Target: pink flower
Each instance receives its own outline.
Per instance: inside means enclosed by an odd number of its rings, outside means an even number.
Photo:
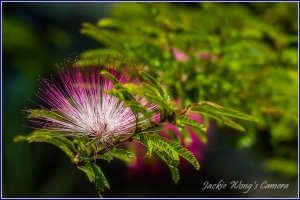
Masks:
[[[79,67],[70,67],[66,69],[57,66],[58,71],[62,84],[61,85],[53,79],[40,79],[41,86],[40,91],[37,95],[40,99],[44,101],[50,109],[40,105],[39,106],[47,111],[52,113],[55,117],[41,116],[30,117],[32,121],[41,126],[45,129],[53,131],[65,132],[65,136],[88,136],[90,140],[98,139],[103,145],[110,144],[113,137],[120,136],[127,136],[135,130],[137,125],[142,127],[149,124],[149,120],[141,120],[136,124],[137,120],[134,114],[130,108],[124,106],[124,103],[112,96],[104,92],[113,88],[113,83],[107,78],[101,75],[101,67],[86,67],[82,69]],[[124,68],[122,72],[115,70],[116,66],[108,65],[106,70],[116,77],[120,83],[126,83],[130,82],[131,77],[128,66]],[[137,96],[136,99],[144,106],[148,109],[153,112],[157,109],[158,105],[149,102],[145,99]],[[140,79],[136,78],[131,82],[138,84]],[[144,116],[140,113],[137,118],[141,118]],[[32,113],[28,109],[27,113]]]
[[[172,51],[174,57],[176,61],[181,62],[185,62],[189,61],[189,57],[185,54],[187,53],[185,53],[180,50],[173,48]]]

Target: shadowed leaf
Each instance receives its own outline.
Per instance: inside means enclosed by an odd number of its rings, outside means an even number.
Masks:
[[[72,162],[74,158],[75,157],[74,152],[76,152],[75,146],[74,146],[73,142],[69,140],[65,137],[61,135],[56,132],[54,132],[43,130],[37,130],[32,133],[26,136],[21,136],[19,135],[14,138],[14,142],[26,141],[31,142],[44,142],[52,144],[59,147],[62,150],[68,155],[71,160]]]
[[[123,149],[113,149],[111,153],[113,157],[115,157],[126,162],[130,162],[132,159],[136,159],[136,158],[135,154],[132,153]],[[109,154],[109,152],[107,152],[103,155]]]
[[[100,167],[98,166],[94,163],[89,163],[89,165],[92,169],[94,173],[95,177],[96,190],[97,189],[99,191],[104,191],[104,187],[108,188],[109,189],[110,187],[107,180],[104,175]]]

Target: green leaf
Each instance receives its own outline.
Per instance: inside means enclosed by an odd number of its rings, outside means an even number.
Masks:
[[[216,114],[229,116],[232,117],[241,119],[251,121],[258,122],[258,120],[257,118],[247,114],[242,113],[242,112],[227,108],[224,107],[214,103],[205,101],[206,102],[200,102],[200,104],[192,107],[192,110],[198,111],[199,109],[202,110],[208,110]],[[201,104],[202,103],[204,104]]]
[[[221,115],[220,118],[221,118],[223,123],[238,130],[243,132],[246,131],[244,127],[239,124],[235,122],[229,118]]]
[[[124,88],[122,84],[115,84],[113,89],[109,90],[106,91],[107,94],[117,97],[119,100],[124,101],[134,101],[138,103],[139,103],[132,94],[129,93],[126,88]]]
[[[76,149],[72,141],[69,140],[65,137],[61,135],[56,132],[53,132],[45,130],[37,130],[27,136],[19,136],[19,135],[14,138],[14,142],[18,142],[26,140],[29,142],[44,142],[52,144],[58,147],[66,153],[73,162],[75,156],[74,152],[76,152]]]
[[[52,110],[38,109],[32,109],[27,111],[31,113],[28,116],[28,118],[36,118],[34,117],[43,118],[49,118],[54,119],[60,121],[65,121],[63,117],[60,114],[58,110],[50,109]]]
[[[152,115],[153,114],[139,103],[140,102],[134,101],[125,101],[124,105],[127,107],[128,107],[133,111],[137,113],[141,113],[148,118],[150,118]]]
[[[166,92],[161,86],[161,85],[157,80],[147,73],[143,71],[139,72],[139,73],[145,80],[149,81],[149,83],[153,85],[155,88],[156,89],[160,92],[159,93],[164,100],[166,101],[168,100],[168,96]]]
[[[114,149],[111,153],[113,157],[115,157],[126,162],[130,162],[132,159],[136,159],[135,153],[134,155],[132,152],[127,151],[123,149]],[[107,152],[103,155],[108,154],[111,152]]]
[[[241,131],[245,131],[244,127],[225,116],[228,116],[233,117],[245,120],[257,122],[258,120],[257,118],[240,112],[232,109],[226,108],[217,104],[210,102],[204,101],[191,105],[191,111],[196,112],[198,112],[202,114],[207,115],[217,120],[222,122],[227,125]]]
[[[115,97],[122,101],[124,101],[126,98],[123,93],[122,91],[121,93],[121,91],[114,88],[110,90],[106,90],[105,93],[107,94]]]
[[[209,110],[201,109],[202,110],[198,109],[196,110],[198,111],[194,111],[192,112],[197,112],[201,114],[206,115],[217,120],[218,121],[219,121],[225,124],[226,125],[227,125],[240,131],[245,131],[245,129],[241,125],[226,117],[221,115],[217,115],[217,114]]]
[[[167,164],[178,165],[179,163],[179,157],[177,152],[175,151],[174,151],[173,147],[169,145],[166,141],[163,140],[155,134],[140,134],[135,137],[139,137],[139,140],[146,146],[147,146],[150,152],[153,150],[155,152],[158,150],[165,151],[163,152],[167,153],[170,158],[172,158],[172,162]]]
[[[90,182],[95,182],[95,174],[93,170],[89,164],[87,162],[85,166],[81,166],[77,165],[77,168],[81,170],[86,173],[86,174],[88,177]]]
[[[187,125],[191,127],[197,128],[197,129],[201,131],[195,131],[196,133],[200,138],[203,142],[207,142],[207,138],[206,134],[205,134],[207,130],[205,126],[190,118],[186,116],[178,116],[180,117],[176,117],[176,121],[178,124],[182,124]]]
[[[180,132],[181,136],[183,137],[183,141],[186,147],[187,145],[187,147],[192,143],[192,139],[190,134],[189,131],[188,131],[186,126],[184,127],[177,127]],[[172,139],[172,141],[179,143],[181,142],[179,141],[177,142],[176,140]],[[172,132],[170,129],[169,132]]]
[[[187,126],[186,129],[188,132],[193,131],[203,143],[207,143],[208,139],[207,141],[207,136],[205,132],[200,131],[199,129],[192,126]]]
[[[156,142],[151,142],[154,141],[150,139],[148,140],[143,137],[145,135],[139,134],[141,135],[137,135],[136,138],[140,138],[141,140],[140,139],[141,144],[145,145],[146,147],[151,149],[152,150],[148,150],[148,155],[151,154],[150,151],[152,152],[152,151],[156,153],[168,166],[170,170],[172,177],[172,178],[176,184],[178,184],[177,183],[179,179],[179,173],[177,167],[176,169],[176,165],[180,164],[178,159],[178,163],[174,162],[174,158],[166,151],[165,152],[165,148],[158,148],[156,144],[158,143]],[[158,146],[162,146],[160,143]]]
[[[152,150],[167,164],[170,170],[172,177],[173,181],[174,179],[175,184],[177,184],[179,179],[179,173],[177,167],[176,169],[176,165],[172,164],[173,163],[169,161],[173,159],[165,152],[160,149],[156,149],[156,148]]]
[[[105,76],[107,78],[115,85],[115,84],[119,84],[119,82],[112,74],[105,70],[102,70],[101,73],[101,75]]]
[[[113,160],[113,156],[108,153],[106,153],[102,155],[102,154],[97,155],[97,159],[101,159],[105,160],[109,162],[112,160]]]
[[[119,55],[120,53],[120,52],[114,49],[110,48],[102,48],[100,49],[93,49],[87,50],[81,53],[80,54],[80,59],[77,63],[76,61],[76,66],[81,67],[88,67],[98,65],[102,65],[107,63],[110,64],[114,61],[110,61],[108,57],[110,55]]]
[[[172,175],[172,179],[174,180],[175,184],[177,184],[179,180],[179,171],[178,170],[175,166],[169,165],[168,166],[170,170]]]
[[[180,141],[180,137],[172,131],[170,130],[166,130],[166,133],[170,136],[172,141],[179,143]],[[189,134],[187,134],[187,137],[190,138]],[[181,127],[179,130],[181,131]],[[188,146],[188,142],[187,140],[187,144]],[[184,135],[183,137],[185,138]]]
[[[83,157],[87,157],[93,150],[92,146],[90,145],[85,145],[89,142],[88,137],[89,136],[83,136],[79,137],[74,137],[73,140],[74,145],[76,146],[78,150],[82,155]]]
[[[117,36],[120,40],[123,39],[118,33],[114,33],[114,32],[102,29],[90,23],[85,22],[81,25],[84,27],[80,30],[80,33],[91,37],[105,45],[112,47],[116,49],[123,49],[123,47],[122,43],[119,42],[121,41],[116,41],[115,39]]]
[[[176,169],[176,164],[173,163],[173,159],[164,151],[162,149],[154,148],[153,151],[167,164],[170,170],[172,177],[172,178],[176,184],[177,184],[177,183],[179,179],[179,173],[177,167]]]
[[[143,106],[142,106],[140,102],[136,100],[134,96],[128,92],[126,88],[124,88],[121,84],[117,84],[114,86],[116,87],[111,90],[106,91],[107,94],[114,96],[122,101],[124,101],[124,106],[131,108],[131,110],[135,113],[141,113],[148,118],[152,116],[152,113]]]
[[[142,83],[142,88],[143,88],[149,91],[153,92],[153,95],[155,92],[155,96],[156,94],[159,98],[163,98],[162,97],[158,90],[151,85],[144,83]]]
[[[107,18],[103,18],[97,22],[97,25],[102,28],[119,28],[121,26],[122,28],[124,24],[114,19]],[[124,27],[126,27],[125,25]]]
[[[124,23],[124,21],[120,20],[113,19],[109,18],[103,18],[97,22],[97,25],[102,28],[115,28],[119,30],[125,31],[128,34],[133,33],[141,35],[146,35],[151,36],[149,35],[154,35],[158,34],[160,30],[158,28],[152,27],[150,28],[146,26],[141,26],[138,24],[132,24]],[[126,19],[125,19],[126,21],[128,20]]]
[[[171,109],[169,107],[169,104],[167,103],[159,96],[154,92],[145,88],[137,86],[137,85],[132,84],[128,83],[129,84],[124,84],[124,86],[130,93],[139,95],[140,96],[147,99],[148,100],[156,103],[165,109],[167,110]]]
[[[101,168],[94,163],[89,163],[89,165],[92,169],[94,173],[95,177],[96,190],[97,189],[99,191],[104,191],[104,187],[108,188],[108,189],[110,188],[109,184],[102,171]]]
[[[150,157],[152,157],[152,153],[154,148],[153,142],[152,144],[151,140],[148,140],[146,144],[148,145],[146,145],[148,149],[147,155]],[[173,160],[171,156],[170,158],[172,159],[171,162],[173,162]]]
[[[200,169],[200,165],[196,158],[195,157],[192,152],[191,152],[187,149],[182,146],[178,143],[167,139],[167,138],[162,137],[158,135],[155,135],[155,137],[159,137],[160,140],[162,140],[170,145],[173,149],[174,150],[182,157],[192,164],[195,168],[195,169],[199,170]]]
[[[177,123],[182,124],[188,125],[199,129],[203,132],[205,133],[207,130],[205,126],[190,118],[186,116],[180,116],[176,117],[176,119]]]
[[[149,148],[148,153],[152,151],[156,153],[169,167],[170,171],[171,171],[173,180],[177,183],[179,179],[179,176],[177,168],[175,166],[179,164],[179,159],[177,158],[178,154],[188,161],[189,162],[190,162],[198,171],[200,167],[199,163],[193,154],[188,150],[179,144],[166,138],[160,136],[156,134],[140,134],[135,136],[136,139],[140,140],[140,142],[144,145]],[[174,155],[176,155],[176,159],[174,159]],[[173,152],[175,151],[176,153]]]
[[[27,141],[27,137],[29,136],[18,135],[16,136],[15,136],[13,140],[14,142],[18,142]]]

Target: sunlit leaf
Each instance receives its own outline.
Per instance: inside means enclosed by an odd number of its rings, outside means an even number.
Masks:
[[[205,133],[206,133],[207,129],[206,128],[203,124],[201,124],[194,120],[186,116],[180,116],[176,118],[177,123],[182,124],[184,124],[195,128],[199,130],[195,132],[197,133],[197,134],[203,142],[206,142],[207,141],[207,137]]]
[[[148,118],[152,116],[152,113],[144,107],[138,102],[136,101],[125,101],[125,104],[123,104],[127,107],[131,108],[134,112],[139,113],[141,113]]]
[[[180,116],[176,118],[176,122],[180,125],[182,124],[187,125],[191,127],[192,127],[196,128],[195,132],[204,143],[207,142],[207,138],[206,133],[207,129],[206,128],[203,124],[201,124],[194,120],[186,116]]]
[[[142,106],[140,102],[135,99],[132,94],[129,93],[126,88],[122,87],[122,85],[118,84],[117,83],[116,87],[110,90],[107,90],[106,93],[115,97],[122,101],[124,101],[124,106],[128,107],[135,113],[141,113],[148,118],[151,117],[152,113],[143,106]]]
[[[193,154],[192,152],[191,152],[187,149],[180,145],[179,143],[169,140],[168,139],[157,135],[153,135],[153,137],[159,138],[159,140],[161,140],[169,144],[173,149],[174,150],[182,157],[192,164],[195,168],[195,169],[199,170],[200,166],[199,162],[197,160]]]
[[[155,87],[154,89],[154,86],[144,83],[140,84],[142,85],[142,89],[143,88],[146,90],[153,92],[153,94],[154,94],[160,98],[162,98],[161,94],[159,92]]]
[[[153,152],[157,153],[158,152],[163,151],[173,160],[165,160],[167,161],[171,161],[171,162],[167,164],[175,165],[178,165],[179,163],[179,157],[177,152],[175,151],[174,151],[173,147],[163,140],[162,140],[158,137],[155,136],[155,134],[150,134],[148,135],[144,134],[141,134],[134,136],[139,139],[142,144],[148,147],[149,146]]]
[[[112,74],[105,70],[102,70],[101,73],[101,75],[105,76],[107,78],[115,85],[115,84],[119,84],[119,82]]]
[[[156,93],[145,88],[137,86],[138,85],[130,84],[124,84],[124,87],[131,93],[136,94],[147,99],[148,100],[156,103],[161,106],[167,110],[169,110],[169,104],[166,102],[160,97],[156,95]]]
[[[31,113],[28,116],[28,118],[36,118],[34,117],[41,118],[49,118],[60,121],[64,121],[64,119],[60,114],[58,110],[50,109],[52,110],[38,109],[32,109],[30,110],[26,110]]]
[[[179,159],[175,163],[174,156],[173,158],[174,154],[173,152],[171,156],[169,152],[169,151],[164,143],[166,141],[160,140],[159,139],[161,138],[155,137],[149,137],[145,138],[144,135],[140,134],[141,135],[136,136],[136,138],[140,139],[140,142],[147,147],[151,149],[151,151],[155,152],[168,166],[172,175],[172,178],[176,184],[178,184],[177,183],[179,179],[179,173],[177,168],[176,167],[179,163]],[[148,155],[151,154],[148,148]]]
[[[196,105],[196,104],[191,108],[193,111],[208,110],[216,114],[229,116],[232,117],[241,119],[251,121],[257,122],[258,120],[257,118],[247,114],[232,109],[226,108],[217,104],[210,102],[206,102],[202,105]]]
[[[199,109],[198,108],[197,113],[198,113],[209,116],[210,117],[216,119],[216,120],[221,122],[224,123],[224,124],[236,129],[240,131],[245,131],[244,127],[241,126],[241,125],[226,117],[221,115],[219,115],[209,110]],[[195,112],[197,111],[192,111]]]
[[[152,85],[159,91],[159,93],[164,100],[166,101],[168,100],[168,96],[164,89],[162,87],[160,83],[154,78],[150,75],[144,71],[142,71],[138,73]]]
[[[115,97],[121,100],[122,101],[123,100],[124,101],[126,99],[124,95],[121,91],[114,88],[110,90],[106,90],[105,93]]]
[[[193,141],[189,132],[186,126],[182,127],[178,127],[179,132],[180,130],[180,134],[183,138],[183,141],[185,145],[186,146],[188,147],[192,142]],[[176,140],[171,140],[174,141]]]

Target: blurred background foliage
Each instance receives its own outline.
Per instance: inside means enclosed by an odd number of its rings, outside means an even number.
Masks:
[[[138,61],[145,64],[144,69],[155,76],[166,86],[171,98],[182,104],[178,107],[184,108],[188,103],[206,100],[259,117],[259,123],[240,122],[246,127],[246,132],[239,132],[218,124],[217,130],[210,134],[206,152],[199,171],[187,170],[181,173],[181,179],[176,187],[173,183],[170,176],[148,177],[141,179],[129,179],[125,177],[129,167],[122,162],[106,163],[99,163],[111,185],[111,189],[104,193],[105,197],[261,197],[297,197],[298,186],[298,3],[289,2],[257,3],[216,3],[210,2],[188,3],[7,3],[2,3],[2,42],[3,102],[2,121],[3,197],[97,197],[93,187],[82,172],[73,167],[65,155],[57,148],[48,144],[39,144],[13,143],[13,136],[18,135],[27,135],[33,129],[21,127],[31,125],[20,112],[24,107],[33,108],[37,106],[26,99],[40,102],[34,94],[38,89],[38,76],[47,77],[52,73],[57,76],[55,63],[60,63],[75,51],[80,52],[84,49],[90,49],[81,53],[81,58],[88,59],[95,57],[101,48],[101,54],[123,52]],[[238,190],[229,190],[217,191],[201,190],[205,181],[217,183],[222,179],[226,182],[239,181],[250,183],[267,181],[271,183],[290,183],[289,190],[253,190],[246,194]]]
[[[298,28],[297,19],[297,6],[293,3],[286,4],[254,3],[207,3],[202,2],[189,4],[177,3],[127,3],[121,4],[113,10],[112,17],[99,20],[96,25],[89,23],[84,23],[80,32],[115,50],[126,52],[129,56],[133,56],[147,65],[147,70],[156,75],[161,82],[167,85],[172,99],[182,98],[182,108],[192,102],[207,100],[227,107],[231,107],[258,117],[259,123],[247,123],[247,132],[235,135],[234,142],[238,147],[246,147],[258,144],[257,140],[261,137],[266,137],[267,145],[262,146],[262,151],[269,151],[271,158],[266,160],[265,167],[292,176],[297,176],[298,106],[297,102],[298,92],[297,88],[298,78],[298,41],[297,32]],[[94,55],[91,51],[82,54],[83,59]],[[103,48],[104,53],[108,48]]]

